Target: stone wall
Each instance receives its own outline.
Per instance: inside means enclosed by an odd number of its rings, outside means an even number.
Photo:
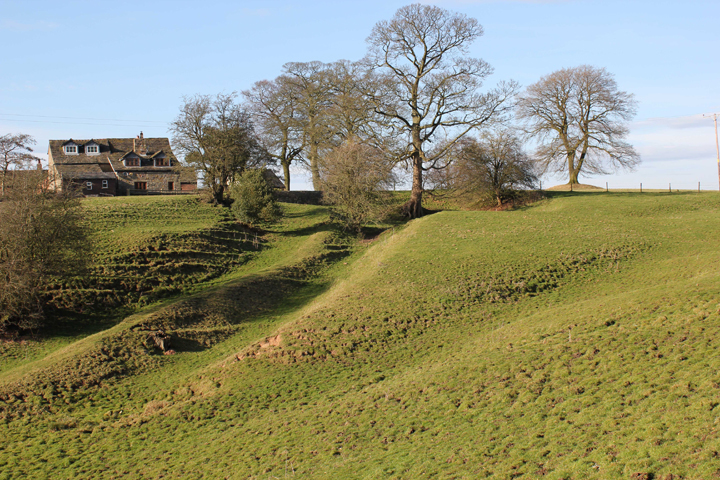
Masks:
[[[318,205],[322,204],[323,196],[322,191],[293,191],[275,190],[274,194],[277,201],[287,203],[303,204]]]

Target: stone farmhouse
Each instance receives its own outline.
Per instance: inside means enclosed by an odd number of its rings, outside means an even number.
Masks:
[[[142,132],[135,138],[115,138],[80,140],[50,140],[48,154],[48,175],[51,187],[58,192],[73,185],[80,189],[85,196],[108,196],[134,194],[163,193],[175,193],[197,189],[197,180],[194,174],[177,170],[178,162],[172,151],[168,138],[145,138]]]

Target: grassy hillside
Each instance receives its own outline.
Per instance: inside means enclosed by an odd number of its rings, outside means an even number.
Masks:
[[[720,197],[716,194],[556,194],[539,205],[509,212],[441,212],[386,232],[372,244],[349,248],[337,242],[318,207],[295,207],[287,221],[274,230],[276,246],[224,277],[212,288],[161,304],[54,355],[0,372],[3,420],[0,432],[6,440],[0,451],[0,477],[13,478],[469,478],[714,478],[720,475],[718,408],[720,393],[720,253],[714,238],[720,229]],[[141,347],[142,329],[161,326],[171,331],[181,347],[176,355],[162,356]],[[85,383],[66,378],[69,364],[77,371],[97,372]]]

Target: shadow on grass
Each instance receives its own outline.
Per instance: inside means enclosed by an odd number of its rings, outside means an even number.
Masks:
[[[297,212],[293,212],[285,213],[283,217],[290,218],[294,218],[292,219],[298,218],[309,217],[319,215],[326,211],[326,207],[316,206],[316,207]]]
[[[352,252],[346,248],[329,248],[320,254],[288,267],[281,268],[263,275],[257,275],[211,290],[172,304],[153,313],[134,328],[147,331],[163,330],[177,340],[178,351],[193,351],[211,346],[234,334],[237,330],[235,327],[252,322],[257,319],[269,315],[280,315],[296,310],[327,290],[331,283],[321,280],[322,272],[332,264],[348,256]]]

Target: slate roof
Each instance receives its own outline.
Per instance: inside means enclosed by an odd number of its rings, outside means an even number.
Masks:
[[[178,162],[172,151],[168,138],[107,138],[105,139],[90,139],[50,140],[49,145],[50,153],[56,166],[67,165],[79,165],[106,164],[108,172],[113,170],[109,166],[109,161],[116,171],[136,171],[145,169],[155,171],[168,169],[171,167],[155,167],[151,164],[138,167],[126,167],[121,160],[130,153],[134,153],[143,160],[149,163],[156,157],[162,154],[174,165]],[[78,145],[78,155],[66,155],[62,147],[71,141]],[[99,145],[99,154],[86,154],[84,146],[90,143]]]
[[[111,171],[104,171],[105,169],[100,164],[83,164],[79,165],[56,165],[57,172],[64,178],[69,179],[77,179],[81,180],[90,179],[116,179],[115,174]]]
[[[275,172],[269,169],[263,169],[263,176],[268,183],[269,183],[272,188],[283,190],[286,188],[283,182],[277,175]]]

